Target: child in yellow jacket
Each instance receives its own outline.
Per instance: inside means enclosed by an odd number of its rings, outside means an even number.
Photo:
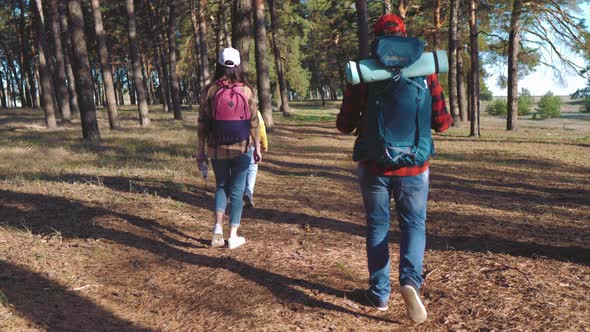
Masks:
[[[254,188],[256,180],[258,169],[258,163],[255,163],[253,158],[252,158],[247,174],[245,188],[243,196],[244,204],[245,207],[254,207],[253,198]],[[268,152],[268,142],[267,138],[266,127],[263,119],[260,112],[258,112],[259,127],[260,135],[260,145],[263,152]],[[253,149],[252,145],[249,149]]]

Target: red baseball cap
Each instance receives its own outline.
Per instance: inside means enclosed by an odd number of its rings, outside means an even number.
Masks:
[[[405,24],[402,18],[396,15],[392,14],[385,14],[378,19],[374,27],[374,31],[375,35],[382,35],[388,32],[392,33],[399,32],[405,33],[406,29]]]

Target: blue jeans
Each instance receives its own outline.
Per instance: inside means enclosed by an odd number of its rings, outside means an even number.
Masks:
[[[248,167],[253,154],[249,151],[233,159],[212,159],[211,162],[216,180],[215,203],[215,211],[225,213],[229,197],[231,205],[230,210],[229,221],[230,227],[238,227],[240,223],[243,206],[242,196],[244,191],[245,183]]]
[[[391,292],[389,251],[388,247],[390,223],[390,197],[395,199],[401,236],[400,249],[399,280],[401,285],[411,284],[419,288],[423,282],[422,271],[426,239],[426,211],[429,187],[429,170],[415,176],[381,176],[375,175],[365,168],[358,167],[359,181],[366,213],[367,230],[366,239],[366,246],[368,261],[370,292],[381,301],[387,301]]]
[[[252,198],[254,191],[254,190],[256,179],[258,168],[258,164],[256,163],[255,162],[253,157],[252,156],[247,172],[244,194]],[[252,146],[249,150],[249,153],[253,154],[254,149]]]

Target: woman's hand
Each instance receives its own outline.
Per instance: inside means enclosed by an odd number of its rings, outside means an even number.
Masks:
[[[208,158],[206,154],[204,153],[199,153],[196,159],[199,170],[201,170],[202,166],[204,162],[207,162]]]
[[[254,162],[257,164],[258,163],[262,160],[262,154],[260,150],[261,149],[255,149],[253,153]]]

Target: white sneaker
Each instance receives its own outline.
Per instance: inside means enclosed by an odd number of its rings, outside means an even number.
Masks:
[[[414,322],[418,324],[423,323],[427,317],[427,313],[425,308],[422,302],[416,289],[410,285],[405,285],[400,288],[401,294],[405,303],[408,317]]]
[[[245,243],[246,242],[245,238],[240,236],[235,236],[237,237],[232,237],[228,238],[228,245],[229,249],[235,249],[239,247]]]
[[[216,223],[213,230],[213,234],[211,244],[212,247],[222,247],[226,244],[225,243],[223,236],[223,232],[222,227],[220,224]]]

